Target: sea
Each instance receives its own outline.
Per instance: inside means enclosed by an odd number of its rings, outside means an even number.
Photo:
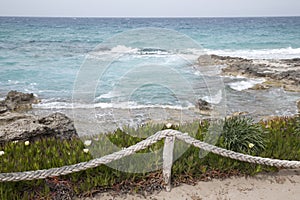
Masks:
[[[297,112],[296,101],[300,99],[300,93],[284,91],[281,87],[262,91],[256,91],[248,89],[258,83],[262,83],[264,79],[222,76],[220,73],[222,66],[202,67],[197,66],[198,56],[203,55],[208,58],[210,54],[256,59],[287,59],[300,57],[300,17],[267,17],[245,18],[61,18],[13,17],[0,17],[0,98],[4,98],[11,89],[34,94],[43,101],[35,106],[32,112],[39,114],[48,114],[52,112],[62,112],[74,119],[84,132],[94,120],[100,122],[101,131],[109,131],[125,125],[141,125],[148,122],[179,123],[200,119],[210,116],[223,117],[236,112],[245,112],[257,119],[267,116],[293,115]],[[196,108],[199,99],[209,102],[213,108],[213,114],[202,113]]]

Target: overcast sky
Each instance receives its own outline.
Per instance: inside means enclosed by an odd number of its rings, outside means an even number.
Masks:
[[[144,17],[148,16],[157,17],[161,16],[180,17],[186,16],[195,17],[209,17],[213,16],[217,17],[226,16],[230,17],[233,16],[300,16],[300,0],[0,0],[0,16],[67,16],[76,17],[74,16],[97,17],[111,16]]]

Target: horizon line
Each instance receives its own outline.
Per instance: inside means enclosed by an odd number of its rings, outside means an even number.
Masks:
[[[29,15],[0,15],[0,17],[19,17],[38,18],[255,18],[282,17],[300,17],[300,15],[263,15],[243,16],[49,16]]]

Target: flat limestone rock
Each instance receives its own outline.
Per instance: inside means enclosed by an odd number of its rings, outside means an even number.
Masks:
[[[253,78],[263,78],[267,80],[265,84],[269,87],[271,86],[278,87],[283,87],[285,90],[299,92],[300,90],[300,58],[288,59],[277,59],[279,60],[271,59],[246,59],[242,58],[225,56],[211,55],[211,62],[215,65],[226,66],[222,69],[222,73],[226,75],[237,76],[237,75]]]
[[[10,91],[4,100],[0,102],[0,144],[5,143],[10,141],[25,140],[33,140],[38,138],[47,137],[52,137],[64,139],[70,139],[73,137],[78,137],[77,133],[72,120],[65,115],[61,113],[55,113],[45,117],[41,117],[30,114],[24,113],[32,108],[32,104],[36,104],[41,101],[36,97],[32,93],[30,94],[14,91]]]
[[[64,139],[70,139],[73,137],[78,137],[73,123],[66,115],[59,113],[55,113],[50,115],[46,117],[40,117],[32,115],[17,113],[7,112],[0,115],[0,143],[5,143],[11,141],[21,140],[22,141],[29,140],[33,140],[38,138],[47,137],[52,137]]]

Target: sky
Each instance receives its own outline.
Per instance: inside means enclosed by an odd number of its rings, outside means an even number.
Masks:
[[[90,17],[236,17],[259,16],[300,16],[300,0],[0,0],[0,16],[49,16]]]

